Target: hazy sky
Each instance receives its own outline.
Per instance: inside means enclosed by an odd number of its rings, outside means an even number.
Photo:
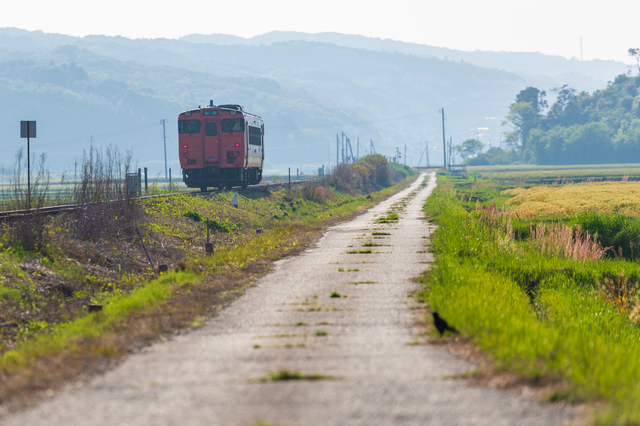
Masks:
[[[628,47],[640,47],[640,33],[638,26],[640,3],[635,0],[581,1],[569,0],[518,0],[454,1],[398,0],[394,1],[358,0],[246,0],[239,2],[224,0],[30,0],[26,2],[3,0],[0,9],[0,27],[12,27],[81,36],[91,34],[120,35],[135,38],[174,38],[193,33],[223,33],[249,37],[275,30],[318,32],[330,31],[363,35],[465,50],[537,51],[569,57],[580,57],[580,35],[584,41],[584,59],[616,59],[629,63]]]

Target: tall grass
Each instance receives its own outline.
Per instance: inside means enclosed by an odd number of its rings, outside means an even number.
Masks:
[[[531,227],[530,234],[530,243],[542,253],[565,258],[580,260],[601,260],[605,255],[607,249],[602,247],[593,239],[589,232],[571,228],[565,224],[554,224],[552,223],[548,225],[543,222],[539,222],[535,228]]]
[[[545,226],[541,242],[556,247],[571,246],[565,252],[542,250],[530,241],[521,241],[507,237],[508,222],[486,219],[497,211],[486,207],[470,212],[465,210],[451,188],[441,187],[428,200],[424,211],[440,225],[434,235],[433,248],[436,253],[436,265],[425,280],[424,299],[465,335],[470,337],[492,355],[498,368],[513,370],[534,382],[545,376],[564,384],[570,391],[554,393],[550,399],[565,398],[569,400],[600,400],[606,402],[596,418],[602,424],[640,424],[640,331],[628,317],[631,296],[640,282],[640,265],[617,259],[594,260],[600,256],[573,256],[585,243],[584,233],[577,241],[575,232],[556,227],[551,231]],[[510,242],[504,245],[497,236]]]

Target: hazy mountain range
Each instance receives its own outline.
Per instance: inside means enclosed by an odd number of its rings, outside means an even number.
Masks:
[[[2,164],[9,165],[17,148],[24,145],[18,134],[19,120],[38,120],[38,138],[32,142],[36,151],[47,151],[51,169],[73,169],[73,163],[88,147],[91,136],[96,145],[117,144],[121,150],[132,149],[139,166],[147,166],[152,174],[164,173],[161,118],[167,119],[167,153],[174,176],[178,174],[176,121],[178,113],[213,100],[214,104],[238,103],[265,119],[266,158],[268,171],[302,167],[305,171],[336,160],[336,133],[346,132],[354,147],[359,136],[362,154],[373,139],[377,152],[392,156],[395,148],[408,144],[408,162],[417,162],[427,139],[432,163],[442,162],[441,107],[445,109],[447,138],[453,137],[454,144],[480,134],[481,141],[497,145],[505,128],[499,126],[516,94],[530,84],[546,90],[567,83],[580,90],[600,89],[629,67],[614,61],[580,61],[533,53],[495,52],[465,52],[422,45],[333,33],[313,34],[275,32],[248,39],[226,35],[190,35],[177,40],[96,36],[76,37],[6,28],[0,30],[0,148]]]

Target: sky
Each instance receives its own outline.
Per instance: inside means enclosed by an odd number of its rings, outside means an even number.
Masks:
[[[637,29],[640,3],[633,0],[609,0],[605,2],[590,2],[570,0],[503,0],[467,1],[397,0],[392,2],[352,0],[245,0],[241,2],[222,0],[55,0],[31,0],[27,3],[4,0],[0,4],[0,27],[11,27],[80,36],[98,34],[136,38],[175,38],[194,33],[206,34],[219,33],[250,37],[276,30],[315,33],[329,31],[383,38],[462,50],[526,51],[580,58],[580,39],[582,35],[584,60],[611,59],[632,63],[626,52],[631,47],[640,47],[640,33]]]

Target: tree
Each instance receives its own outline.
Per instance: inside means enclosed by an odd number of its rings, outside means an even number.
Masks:
[[[570,103],[576,98],[576,90],[566,84],[561,87],[552,89],[553,92],[557,94],[556,102],[551,107],[547,115],[547,126],[553,126],[558,124],[563,125],[568,125],[564,122],[565,114],[565,110]]]
[[[461,144],[455,147],[456,151],[462,156],[465,162],[470,158],[480,153],[484,145],[479,140],[475,139],[468,139]]]
[[[515,103],[528,103],[532,106],[536,113],[541,113],[543,108],[547,108],[547,103],[545,99],[546,93],[545,91],[541,91],[534,87],[527,87],[527,88],[519,92],[516,98]]]
[[[640,74],[640,48],[630,48],[628,51],[629,56],[630,56],[636,60],[639,72]]]
[[[510,106],[509,112],[506,120],[502,122],[503,125],[510,124],[514,127],[513,131],[505,133],[507,143],[515,149],[519,149],[522,157],[526,151],[526,144],[531,130],[537,127],[541,117],[539,110],[539,103],[536,103],[537,108],[530,102],[516,102]]]

